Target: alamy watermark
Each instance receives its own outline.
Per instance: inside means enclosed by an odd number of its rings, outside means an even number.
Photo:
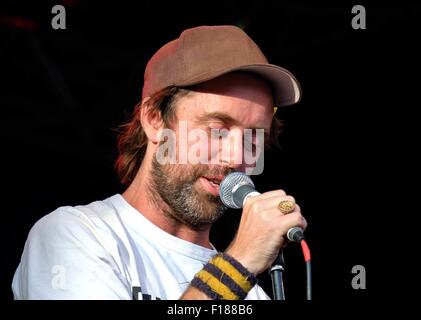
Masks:
[[[161,129],[158,135],[160,144],[156,153],[156,159],[161,164],[215,164],[228,163],[236,165],[246,165],[245,173],[249,175],[257,175],[263,173],[264,163],[264,156],[265,134],[264,129],[234,129],[230,130],[226,129],[214,129],[206,130],[198,128],[188,130],[188,121],[179,121],[177,132],[168,128]]]
[[[62,5],[56,5],[52,7],[51,13],[56,15],[52,18],[51,25],[54,30],[62,29],[66,29],[66,10],[64,6]]]
[[[352,279],[351,284],[352,288],[356,290],[362,289],[366,289],[366,270],[364,266],[360,265],[354,265],[351,271],[352,274],[356,274],[355,275]]]
[[[52,277],[51,284],[52,288],[56,290],[65,290],[67,289],[66,278],[66,268],[62,265],[54,265],[51,270]]]
[[[364,6],[362,5],[354,5],[351,10],[353,14],[357,14],[352,18],[351,24],[353,29],[357,30],[360,29],[366,29],[366,10]]]

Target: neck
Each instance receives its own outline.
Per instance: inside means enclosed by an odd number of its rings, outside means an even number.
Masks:
[[[158,204],[163,204],[165,201],[156,201],[156,199],[152,199],[149,189],[149,171],[144,164],[144,160],[134,180],[122,195],[127,202],[154,224],[164,231],[179,238],[207,248],[212,248],[209,241],[209,237],[210,227],[203,230],[195,230],[165,213],[164,208],[158,206]],[[172,210],[169,207],[168,210]]]

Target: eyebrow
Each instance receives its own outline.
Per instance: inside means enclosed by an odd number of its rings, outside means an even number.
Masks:
[[[232,124],[236,125],[239,124],[237,120],[233,118],[229,115],[225,113],[221,112],[211,112],[200,115],[198,118],[199,121],[203,121],[203,122],[211,120],[219,120],[228,124]]]

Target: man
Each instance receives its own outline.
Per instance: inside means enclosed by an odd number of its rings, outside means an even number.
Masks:
[[[209,241],[209,230],[225,209],[219,198],[219,183],[229,173],[235,171],[245,172],[258,161],[245,163],[245,131],[253,128],[251,153],[260,153],[257,129],[269,136],[273,133],[277,122],[273,115],[274,107],[296,103],[300,97],[299,84],[286,69],[269,64],[257,45],[239,28],[232,26],[205,26],[186,30],[175,40],[170,42],[157,51],[146,66],[141,103],[136,107],[131,121],[124,126],[118,144],[120,154],[116,162],[116,167],[122,182],[128,186],[125,192],[84,206],[59,208],[36,223],[29,234],[20,264],[14,276],[12,287],[16,299],[269,299],[256,282],[256,276],[271,265],[285,241],[284,237],[288,229],[294,226],[306,227],[306,222],[293,198],[281,190],[270,191],[246,200],[237,234],[225,253],[218,253]],[[204,139],[190,140],[193,132]],[[197,161],[197,150],[202,153]],[[225,134],[214,135],[215,131]]]

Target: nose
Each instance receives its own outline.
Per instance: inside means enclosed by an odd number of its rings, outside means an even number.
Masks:
[[[218,155],[222,164],[229,167],[231,170],[240,171],[245,171],[245,166],[243,148],[243,134],[242,130],[238,129],[231,129],[225,136],[221,137],[220,142],[220,147]]]

